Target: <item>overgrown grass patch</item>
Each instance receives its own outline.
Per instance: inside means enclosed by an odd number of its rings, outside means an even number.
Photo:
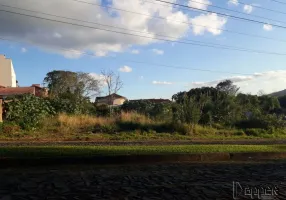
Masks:
[[[229,153],[234,152],[286,152],[286,145],[176,145],[172,146],[40,146],[31,146],[9,147],[0,147],[0,158],[24,158],[47,157],[81,157],[88,156],[105,155],[109,156],[116,155],[143,155],[166,154],[199,153],[206,153],[225,152]]]
[[[190,124],[168,121],[153,120],[144,115],[133,112],[129,113],[122,112],[110,117],[102,117],[86,115],[74,115],[60,114],[56,116],[45,118],[40,124],[38,129],[32,130],[20,130],[18,125],[8,122],[4,122],[0,128],[0,140],[5,141],[11,140],[18,141],[25,140],[38,141],[42,140],[55,141],[65,141],[69,140],[74,141],[91,141],[114,140],[120,141],[143,140],[188,140],[201,139],[220,140],[243,139],[253,139],[266,138],[264,139],[286,138],[286,129],[278,129],[273,128],[268,130],[260,129],[237,129],[221,126],[218,124],[212,127],[208,126],[195,125],[193,131]]]

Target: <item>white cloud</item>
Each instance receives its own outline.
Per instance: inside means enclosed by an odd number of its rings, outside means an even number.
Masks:
[[[130,52],[133,54],[139,54],[141,52],[139,50],[135,49]]]
[[[65,55],[67,57],[74,58],[74,52],[71,57],[69,53],[65,53],[58,49],[74,49],[91,53],[97,56],[106,56],[111,53],[117,53],[126,51],[136,45],[137,46],[158,43],[158,40],[150,38],[136,37],[124,34],[120,34],[88,28],[53,22],[1,12],[0,15],[0,25],[1,23],[0,35],[8,39],[20,41],[30,45],[34,45],[38,46],[42,49]],[[28,0],[22,1],[0,0],[1,4],[9,5],[42,12],[48,12],[51,14],[82,20],[86,20],[96,22],[100,19],[100,23],[112,26],[121,27],[132,30],[143,31],[148,31],[151,37],[163,31],[174,38],[173,41],[178,40],[186,35],[190,27],[186,24],[177,21],[190,21],[189,16],[178,9],[173,7],[169,7],[158,4],[152,4],[139,0],[115,0],[109,1],[110,5],[125,10],[140,10],[140,13],[145,13],[152,16],[157,15],[167,20],[159,20],[141,15],[137,15],[122,11],[113,11],[102,7],[92,6],[77,2],[64,1]],[[101,4],[102,0],[87,0],[87,2]],[[123,30],[122,32],[131,33],[135,32]],[[175,0],[168,0],[171,2],[175,2]],[[63,19],[58,19],[61,21],[67,21]],[[110,29],[103,26],[102,28]],[[73,22],[77,24],[83,23]]]
[[[62,35],[56,32],[52,35],[56,38],[62,38]]]
[[[94,73],[90,73],[91,76],[97,80],[103,80],[104,78],[104,76],[100,74]]]
[[[193,8],[202,9],[206,10],[208,6],[212,4],[209,0],[191,0],[188,2],[188,6],[192,7]]]
[[[103,87],[107,85],[105,81],[104,80],[104,76],[100,74],[95,73],[91,73],[88,75],[90,75],[95,79],[99,81],[101,87]]]
[[[232,80],[234,84],[235,84],[241,88],[240,91],[247,93],[257,94],[257,92],[261,89],[267,93],[271,93],[277,91],[285,89],[286,71],[286,70],[278,70],[274,71],[268,71],[260,73],[254,73],[253,75],[245,76],[236,76],[228,77],[212,81],[204,82],[194,82],[189,85],[189,87],[196,87],[194,88],[207,86],[208,87],[214,87],[220,82],[227,79]]]
[[[24,53],[28,52],[27,51],[27,49],[23,47],[22,49],[21,47],[21,52]]]
[[[132,72],[132,68],[128,66],[124,66],[118,69],[120,70],[118,71],[128,73]]]
[[[273,29],[272,25],[268,24],[264,24],[263,27],[263,29],[267,31],[271,31]]]
[[[172,85],[173,83],[172,82],[162,81],[153,81],[152,84],[157,85]]]
[[[81,57],[83,54],[81,52],[71,51],[62,51],[64,52],[59,52],[66,58],[73,59],[77,59]]]
[[[144,76],[140,76],[139,79],[142,80],[144,79]]]
[[[152,49],[152,52],[158,55],[163,55],[164,53],[164,51],[162,50],[156,49]]]
[[[243,10],[244,12],[249,14],[250,13],[253,11],[253,7],[250,5],[244,5]]]
[[[190,20],[191,23],[193,24],[192,29],[193,33],[196,35],[201,35],[205,33],[207,31],[213,34],[214,35],[218,35],[222,33],[222,30],[221,30],[226,23],[227,21],[227,19],[223,17],[218,16],[216,13],[212,13],[210,14],[202,14]]]
[[[238,0],[229,0],[228,3],[228,5],[231,5],[238,6]]]

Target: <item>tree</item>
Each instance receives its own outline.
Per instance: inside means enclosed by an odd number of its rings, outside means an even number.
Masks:
[[[224,81],[223,81],[217,84],[216,89],[220,91],[225,92],[229,95],[236,95],[237,91],[238,93],[239,88],[235,85],[232,84],[234,83],[230,80],[226,80]]]
[[[48,73],[44,79],[44,85],[49,89],[49,93],[50,97],[57,97],[64,93],[71,92],[71,94],[74,89],[74,84],[76,81],[76,74],[75,72],[65,71],[53,71]]]
[[[76,97],[76,99],[84,97],[90,97],[96,95],[100,93],[100,82],[91,75],[87,73],[80,72],[62,71],[53,71],[48,73],[44,79],[44,85],[48,85],[47,86],[49,90],[49,95],[52,97],[58,97],[70,95]]]
[[[58,112],[62,112],[72,114],[87,114],[94,113],[93,106],[90,101],[90,97],[91,97],[100,93],[100,81],[88,73],[79,72],[63,71],[52,71],[47,74],[44,80],[44,84],[48,86],[50,100],[57,113]]]
[[[285,109],[286,109],[286,95],[279,97],[279,101],[282,108]]]
[[[274,110],[274,109],[278,109],[280,108],[280,104],[278,99],[277,97],[273,97],[265,95],[263,96],[258,97],[260,104],[260,106],[263,112],[267,114]]]
[[[100,81],[91,75],[92,74],[87,73],[79,72],[77,73],[78,77],[78,84],[82,86],[79,88],[82,90],[78,91],[84,96],[87,97],[91,97],[99,95],[101,92],[101,88]]]
[[[120,89],[122,89],[123,85],[123,83],[120,78],[120,76],[119,74],[115,74],[113,71],[109,70],[107,71],[103,70],[101,73],[102,75],[104,84],[107,86],[107,91],[110,98],[109,103],[111,106],[112,102],[112,96],[113,94],[117,94]]]
[[[259,90],[257,93],[258,96],[262,96],[266,95],[264,91],[265,90]]]

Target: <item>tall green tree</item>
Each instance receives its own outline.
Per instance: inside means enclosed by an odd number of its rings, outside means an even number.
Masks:
[[[91,104],[90,99],[92,97],[99,94],[100,92],[101,85],[99,80],[95,78],[91,75],[87,73],[80,72],[62,71],[52,71],[47,74],[44,80],[44,84],[48,87],[49,91],[49,98],[57,113],[62,112],[72,114],[89,114],[95,112],[94,106]]]
[[[236,85],[235,86],[231,80],[226,80],[224,81],[223,81],[217,84],[216,88],[218,91],[225,92],[229,95],[236,95],[239,90],[239,89]]]
[[[95,78],[91,75],[87,73],[80,72],[62,71],[53,71],[48,73],[44,79],[44,85],[46,85],[49,90],[49,95],[52,97],[58,97],[72,95],[77,98],[88,97],[90,97],[96,95],[100,93],[100,81]]]

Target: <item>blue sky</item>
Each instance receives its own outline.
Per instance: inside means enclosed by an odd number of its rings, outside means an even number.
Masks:
[[[206,14],[148,3],[155,0],[149,0],[144,3],[139,0],[110,0],[109,5],[119,8],[168,18],[171,21],[165,20],[148,19],[144,16],[104,9],[100,7],[66,0],[60,1],[52,0],[48,2],[32,0],[0,0],[2,4],[68,17],[126,28],[131,30],[148,31],[148,33],[166,35],[175,38],[173,43],[145,39],[139,37],[127,36],[95,30],[50,22],[0,12],[0,25],[4,24],[0,31],[0,37],[20,42],[20,43],[0,41],[0,53],[12,58],[18,81],[22,87],[37,83],[42,83],[46,73],[52,70],[62,70],[81,71],[99,75],[103,69],[110,69],[120,74],[125,86],[119,93],[130,99],[145,98],[170,98],[175,93],[197,87],[214,85],[221,80],[230,78],[240,87],[242,92],[256,94],[260,89],[267,93],[285,89],[286,71],[285,65],[286,55],[270,55],[202,47],[176,43],[176,41],[189,40],[195,40],[207,43],[213,43],[271,52],[286,53],[286,42],[277,41],[239,35],[215,29],[209,31],[197,29],[196,24],[202,24],[205,28],[213,27],[284,40],[286,41],[286,30],[272,26],[235,20],[229,17],[209,16],[213,14]],[[249,4],[245,10],[243,5],[230,4],[227,0],[195,0],[193,1],[176,1],[180,3],[187,3],[191,6],[212,11],[217,11],[243,17],[256,19],[266,23],[278,24],[268,20],[257,18],[250,15],[257,15],[277,20],[283,21],[286,15],[267,11],[252,7],[254,5],[276,10],[283,11],[285,6],[266,0],[255,1],[251,0],[242,1]],[[152,65],[146,63],[154,63],[191,68],[233,72],[238,74],[215,73],[169,68]],[[76,55],[59,50],[60,48],[76,49],[94,54],[96,56]],[[245,15],[217,9],[199,3],[205,3],[251,14]],[[11,10],[21,13],[49,17],[25,11],[2,7],[6,10]],[[85,0],[91,3],[107,3],[97,0]],[[127,60],[142,61],[147,64],[139,64]],[[177,22],[187,20],[191,23],[189,24]],[[118,70],[125,66],[125,73]],[[286,22],[279,25],[286,26]]]

